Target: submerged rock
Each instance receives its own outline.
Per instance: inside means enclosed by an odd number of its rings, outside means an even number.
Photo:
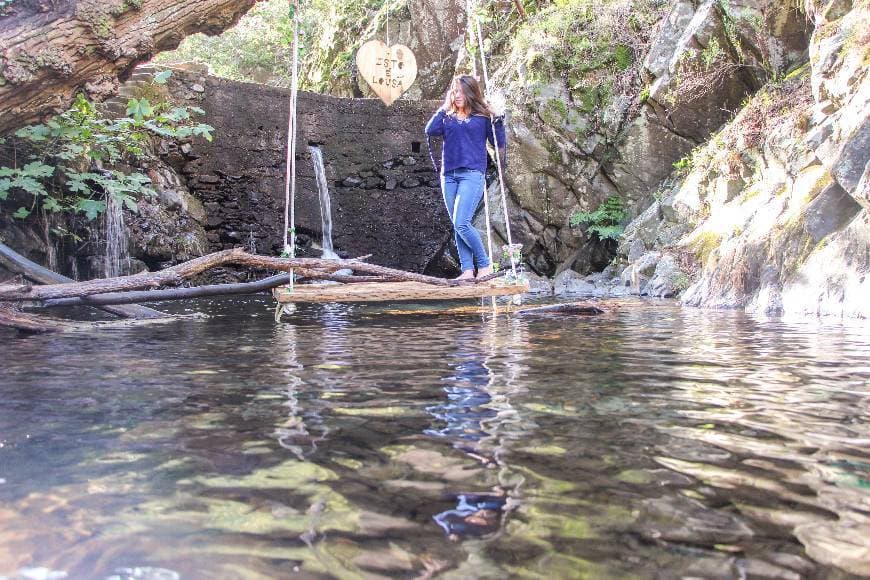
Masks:
[[[754,534],[751,528],[740,518],[736,515],[708,507],[700,502],[681,495],[673,495],[642,501],[641,513],[638,523],[639,531],[647,538],[699,545],[710,545],[738,542],[752,538]]]

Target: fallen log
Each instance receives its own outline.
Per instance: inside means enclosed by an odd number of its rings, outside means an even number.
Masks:
[[[84,297],[63,298],[44,300],[40,306],[47,307],[74,306],[87,306],[102,307],[110,305],[120,305],[182,300],[195,298],[253,294],[288,284],[291,280],[291,274],[281,274],[253,282],[230,284],[209,285],[161,290],[139,291],[100,294]],[[312,274],[305,277],[306,279],[321,280],[352,284],[368,282],[388,282],[388,278],[369,276],[321,275]]]
[[[43,333],[74,328],[77,324],[51,317],[34,315],[22,312],[13,306],[8,304],[0,304],[0,327],[7,327],[27,333]]]
[[[184,281],[215,267],[230,265],[285,272],[298,271],[301,275],[316,276],[325,278],[341,276],[336,271],[347,269],[395,281],[413,281],[440,286],[462,286],[478,284],[483,280],[450,280],[412,273],[353,260],[330,260],[311,258],[279,258],[249,254],[240,248],[217,252],[155,272],[147,272],[113,278],[33,287],[26,291],[12,288],[0,292],[0,300],[13,302],[30,301],[39,302],[62,298],[86,297],[94,295],[179,285]],[[496,276],[505,274],[501,271]]]
[[[598,315],[607,313],[608,311],[594,304],[586,302],[580,303],[565,303],[535,307],[524,308],[514,312],[519,315],[552,315],[556,314],[565,315]]]
[[[144,302],[154,302],[171,301],[205,297],[252,294],[290,283],[290,274],[281,274],[254,282],[231,284],[209,285],[161,290],[108,293],[84,297],[60,298],[43,301],[42,306],[48,307],[69,306],[98,306],[132,304]]]
[[[75,281],[40,265],[19,254],[4,244],[0,243],[0,263],[11,272],[22,275],[27,279],[40,284],[48,284],[69,283]],[[106,306],[98,307],[102,310],[123,318],[140,319],[165,318],[167,315],[156,310],[142,306],[135,305],[123,306]],[[12,290],[5,286],[0,286],[0,294],[4,294]]]

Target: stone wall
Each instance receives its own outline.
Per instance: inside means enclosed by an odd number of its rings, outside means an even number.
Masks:
[[[332,205],[333,241],[337,254],[348,257],[371,254],[370,262],[412,271],[449,272],[449,261],[442,263],[451,235],[451,226],[443,207],[438,181],[430,163],[422,128],[438,103],[399,101],[389,108],[374,99],[347,99],[300,92],[298,100],[296,215],[299,255],[318,256],[322,233],[319,197],[309,145],[316,145],[322,149]],[[167,153],[166,158],[186,176],[188,189],[205,206],[205,229],[211,251],[241,245],[272,256],[282,251],[285,198],[285,152],[290,94],[288,90],[225,80],[176,70],[169,87],[178,101],[205,109],[205,121],[215,127],[214,141]]]

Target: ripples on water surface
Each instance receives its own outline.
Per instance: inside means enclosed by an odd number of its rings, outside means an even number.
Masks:
[[[266,299],[198,303],[213,317],[91,332],[3,339],[3,372],[0,378],[0,577],[97,578],[455,577],[706,577],[843,578],[870,571],[870,430],[868,426],[868,334],[866,325],[756,320],[740,313],[680,309],[669,304],[624,303],[616,314],[590,318],[400,315],[375,306],[309,305],[276,326]]]

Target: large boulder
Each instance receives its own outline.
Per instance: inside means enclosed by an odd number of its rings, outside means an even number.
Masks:
[[[418,79],[416,83],[422,99],[437,99],[443,97],[454,74],[458,53],[465,45],[466,23],[465,2],[458,0],[411,0],[409,4],[410,18],[410,38],[407,44],[415,54],[418,67]]]

